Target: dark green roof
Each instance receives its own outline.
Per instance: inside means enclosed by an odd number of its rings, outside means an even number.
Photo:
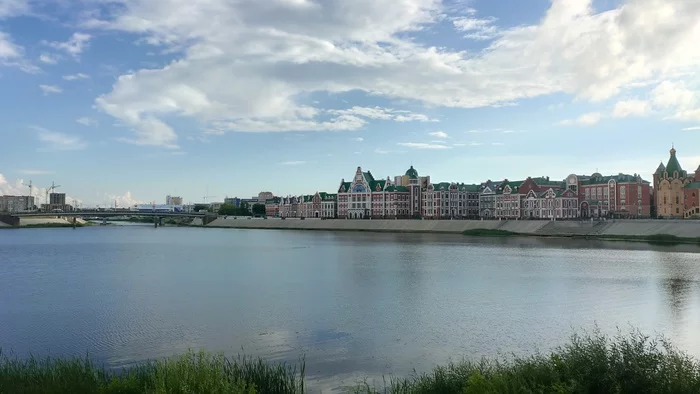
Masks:
[[[384,190],[387,192],[407,192],[409,191],[407,187],[403,186],[389,186]]]
[[[373,176],[370,171],[366,171],[368,172],[363,172],[363,174],[365,178],[365,180],[369,183],[375,180]]]
[[[587,179],[583,179],[581,182],[582,185],[588,185],[607,184],[610,180],[614,180],[618,183],[637,183],[637,176],[633,175],[625,174],[621,174],[610,176],[603,176],[597,173]],[[644,183],[648,183],[647,181],[643,181]]]
[[[417,170],[414,169],[412,165],[411,165],[409,169],[406,171],[405,176],[407,176],[411,179],[418,179],[418,174]]]
[[[655,173],[656,174],[660,175],[663,174],[666,168],[663,163],[664,162],[661,162]]]
[[[350,191],[350,188],[352,183],[350,182],[342,182],[338,189],[338,192],[341,192],[341,190],[344,186],[345,189],[344,192],[346,193]]]
[[[668,177],[673,177],[674,172],[678,172],[679,176],[682,176],[683,172],[683,171],[676,157],[676,151],[673,147],[670,152],[670,157],[667,165],[665,171],[667,175],[668,173]]]
[[[692,189],[700,189],[700,181],[696,182],[690,183],[685,186],[685,188]]]
[[[386,180],[377,180],[379,181],[371,180],[373,181],[369,181],[369,185],[371,192],[377,192],[377,186],[379,186],[379,189],[380,191],[384,189],[386,182]]]

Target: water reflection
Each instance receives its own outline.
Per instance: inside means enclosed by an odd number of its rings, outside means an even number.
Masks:
[[[76,230],[35,230],[3,232],[0,243],[0,345],[24,353],[67,355],[88,353],[114,366],[144,359],[169,356],[192,347],[235,354],[239,352],[292,362],[305,353],[309,375],[321,387],[335,387],[362,377],[423,371],[452,358],[544,351],[565,341],[575,328],[591,328],[596,324],[607,333],[631,325],[649,333],[664,332],[680,347],[700,357],[700,257],[698,245],[662,247],[639,244],[527,238],[475,238],[447,235],[269,231],[103,226]]]

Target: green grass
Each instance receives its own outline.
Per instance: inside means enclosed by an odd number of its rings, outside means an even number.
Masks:
[[[595,331],[573,336],[567,344],[547,354],[537,354],[527,357],[509,357],[452,363],[435,368],[432,372],[405,378],[393,378],[379,388],[364,384],[351,387],[350,391],[359,394],[499,394],[534,393],[549,394],[700,394],[700,362],[673,347],[664,337],[650,337],[637,332],[607,336]],[[109,372],[85,358],[63,360],[50,358],[21,360],[0,353],[0,393],[37,394],[89,393],[106,394],[191,394],[200,393],[269,394],[304,393],[304,360],[299,369],[285,364],[268,364],[261,360],[243,357],[228,359],[223,356],[189,352],[176,358],[140,364],[117,373]]]
[[[0,353],[0,393],[27,394],[94,394],[187,394],[200,393],[263,394],[288,394],[304,392],[304,361],[299,369],[285,364],[269,364],[257,359],[242,357],[230,359],[220,355],[189,352],[176,358],[140,364],[116,373],[109,372],[93,363],[89,358],[58,359],[50,358],[39,359],[33,357],[23,360]]]
[[[518,236],[522,234],[505,230],[491,229],[471,229],[463,231],[463,235],[468,236],[480,236],[501,237]]]
[[[429,394],[436,393],[490,394],[541,393],[576,394],[700,394],[700,365],[697,360],[676,349],[664,338],[651,338],[638,332],[610,337],[595,331],[591,334],[573,336],[568,344],[548,354],[540,354],[524,358],[515,357],[502,360],[484,359],[477,362],[466,361],[438,367],[429,373],[406,379],[393,379],[384,388],[377,389],[366,384],[355,388],[355,393],[374,394]]]

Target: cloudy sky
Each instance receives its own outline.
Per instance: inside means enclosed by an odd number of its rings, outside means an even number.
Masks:
[[[233,196],[248,197],[264,189],[279,194],[335,191],[341,178],[351,178],[357,165],[380,177],[401,174],[412,164],[435,181],[480,182],[484,180],[546,175],[560,179],[571,173],[640,173],[649,178],[674,142],[683,167],[693,171],[700,163],[700,0],[81,0],[0,0],[0,193],[27,193],[29,180],[43,188],[55,181],[63,191],[87,204],[163,200],[166,194],[178,194],[191,202]]]

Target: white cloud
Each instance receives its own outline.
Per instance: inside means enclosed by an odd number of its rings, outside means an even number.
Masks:
[[[504,144],[505,143],[497,142],[492,142],[491,145],[494,146],[503,146]]]
[[[613,117],[618,118],[624,118],[630,116],[643,116],[647,114],[650,110],[650,106],[648,102],[643,100],[631,99],[617,102],[613,110]]]
[[[382,148],[376,148],[374,152],[378,154],[388,154],[389,152],[389,151],[381,149]]]
[[[63,51],[77,59],[84,50],[89,46],[89,42],[91,38],[90,34],[76,32],[67,41],[63,42],[58,42],[54,41],[50,42],[46,41],[41,42],[46,45],[50,46],[55,49]]]
[[[442,131],[436,131],[434,132],[430,132],[429,135],[439,138],[449,138],[448,134]]]
[[[37,73],[39,69],[24,58],[24,48],[14,43],[11,39],[9,35],[1,31],[0,32],[0,66],[16,67],[27,73]]]
[[[30,128],[36,131],[39,140],[43,145],[40,150],[45,151],[59,151],[78,150],[82,150],[87,147],[87,143],[78,136],[52,131],[39,126],[30,126]]]
[[[62,89],[60,87],[53,85],[43,85],[43,84],[38,87],[43,91],[44,95],[55,94],[57,94],[62,93]]]
[[[76,122],[85,126],[92,126],[97,125],[97,121],[88,117],[83,117],[76,119]]]
[[[24,175],[45,175],[52,174],[55,172],[51,171],[44,170],[28,169],[22,169],[17,172]]]
[[[388,120],[393,120],[399,122],[408,122],[412,121],[427,122],[438,122],[438,119],[432,119],[423,114],[418,114],[403,110],[396,110],[388,108],[376,107],[363,107],[355,106],[349,109],[339,110],[328,110],[329,113],[337,115],[346,115],[364,117],[371,119]]]
[[[2,19],[24,14],[28,13],[30,11],[29,2],[28,0],[2,0],[0,3],[0,19]]]
[[[153,145],[174,143],[178,136],[163,119],[176,115],[192,117],[206,125],[216,120],[241,131],[346,130],[358,129],[362,123],[327,120],[301,115],[299,98],[310,92],[344,93],[353,92],[431,106],[467,108],[518,104],[518,100],[557,93],[571,94],[580,100],[597,101],[613,98],[626,89],[653,80],[663,80],[684,71],[700,67],[700,48],[697,44],[700,25],[700,2],[683,0],[624,0],[615,8],[596,14],[590,0],[553,0],[545,15],[535,24],[502,29],[484,51],[464,51],[426,45],[414,33],[460,17],[463,29],[490,26],[474,20],[474,11],[456,15],[439,0],[273,1],[239,3],[222,0],[191,2],[183,8],[180,0],[115,0],[104,20],[86,21],[87,26],[131,32],[142,37],[143,42],[177,54],[174,61],[161,69],[137,70],[119,78],[110,92],[98,98],[97,107],[134,128],[137,141]],[[690,118],[696,114],[690,108],[677,117]],[[406,115],[394,120],[417,119]]]
[[[574,120],[564,120],[559,123],[566,126],[570,125],[574,125],[589,126],[597,124],[602,118],[602,114],[599,112],[590,112],[592,113],[587,113],[580,116]]]
[[[401,142],[403,143],[398,143],[397,145],[410,148],[419,149],[450,149],[451,147],[446,145],[438,144],[425,143],[405,142]]]
[[[66,80],[70,81],[82,79],[89,79],[90,77],[89,75],[82,73],[76,73],[78,74],[67,75],[63,76],[63,79]]]
[[[278,164],[289,166],[294,166],[301,165],[306,163],[306,161],[285,161]]]
[[[41,62],[47,64],[57,64],[58,62],[58,57],[54,55],[45,53],[40,55],[39,60]]]
[[[466,33],[463,37],[476,40],[490,40],[496,38],[498,35],[498,28],[494,24],[497,19],[492,17],[484,18],[478,18],[473,16],[473,14],[469,16],[463,16],[457,17],[452,20],[453,25],[456,30]]]
[[[122,208],[147,203],[143,201],[133,197],[130,191],[128,191],[122,195],[105,193],[97,200],[103,200],[94,202],[87,204],[91,205],[107,207],[114,207],[116,202],[117,207]]]
[[[358,142],[363,142],[364,140],[364,138],[362,137],[355,137],[357,138],[353,138],[352,140]]]
[[[700,126],[693,126],[695,127],[690,127],[684,128],[681,130],[686,131],[695,131],[700,130]]]

